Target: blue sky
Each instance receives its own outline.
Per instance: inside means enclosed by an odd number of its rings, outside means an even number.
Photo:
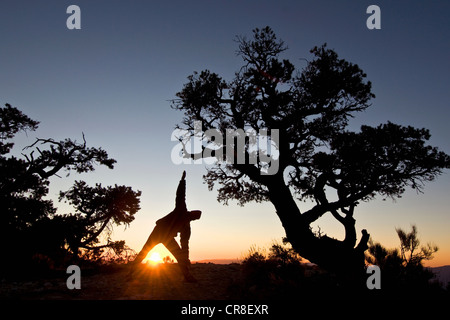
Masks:
[[[19,137],[16,150],[35,141],[35,137],[62,139],[68,137],[81,140],[83,131],[90,146],[102,146],[118,162],[114,170],[99,168],[96,172],[80,176],[72,175],[67,179],[52,178],[51,195],[55,198],[59,190],[70,188],[73,179],[83,179],[91,183],[100,182],[105,185],[124,184],[142,191],[142,208],[128,229],[116,228],[116,239],[125,239],[132,248],[139,250],[151,231],[156,220],[172,210],[177,183],[183,170],[188,172],[187,192],[188,207],[204,210],[203,218],[192,225],[191,259],[238,258],[253,244],[266,246],[283,236],[284,232],[271,204],[252,204],[242,208],[232,203],[226,207],[216,202],[216,192],[209,192],[200,177],[206,172],[203,165],[173,165],[169,154],[176,143],[169,140],[174,127],[182,118],[182,114],[171,109],[169,100],[174,98],[192,72],[209,69],[229,81],[242,63],[236,53],[235,35],[251,35],[252,28],[270,25],[290,49],[283,55],[300,69],[305,66],[303,58],[310,59],[309,49],[325,42],[343,58],[359,65],[367,74],[376,97],[371,108],[357,116],[351,124],[355,130],[362,124],[377,125],[387,121],[431,129],[431,144],[450,154],[449,102],[450,98],[450,30],[448,16],[450,1],[237,1],[233,0],[197,1],[19,1],[1,0],[0,5],[0,101],[19,108],[32,118],[41,122],[38,131]],[[427,185],[423,195],[410,190],[397,202],[379,200],[358,206],[356,215],[358,231],[366,227],[374,239],[392,247],[398,244],[394,227],[408,228],[416,222],[423,242],[432,241],[442,247],[435,260],[436,264],[450,264],[449,175],[447,171],[434,182]],[[381,9],[381,30],[368,30],[366,26],[366,7],[376,3]],[[67,6],[77,4],[81,10],[81,30],[70,30],[66,28]],[[338,238],[344,232],[327,217],[319,221],[322,230]]]

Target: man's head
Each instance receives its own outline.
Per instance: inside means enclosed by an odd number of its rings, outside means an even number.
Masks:
[[[187,213],[189,217],[189,221],[190,219],[191,221],[200,219],[201,215],[202,212],[199,210],[194,210],[192,211],[188,211]]]

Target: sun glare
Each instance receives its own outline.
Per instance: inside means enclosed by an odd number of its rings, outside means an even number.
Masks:
[[[155,262],[162,262],[162,259],[159,253],[157,252],[153,252],[150,257],[149,260]]]
[[[162,259],[160,254],[157,252],[153,252],[142,262],[147,264],[153,266],[155,266],[161,263],[163,263],[163,259]]]
[[[141,262],[149,266],[156,266],[163,263],[166,259],[167,257],[167,262],[174,261],[175,259],[171,253],[161,244],[159,244],[153,248],[147,255],[145,259]]]

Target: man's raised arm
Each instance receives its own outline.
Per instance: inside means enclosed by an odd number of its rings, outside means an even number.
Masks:
[[[185,198],[186,198],[186,180],[185,182],[186,173],[187,172],[183,171],[182,177],[179,183],[176,193],[176,209],[185,210],[187,210]]]

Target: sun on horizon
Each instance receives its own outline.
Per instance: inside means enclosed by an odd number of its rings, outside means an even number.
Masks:
[[[162,263],[164,263],[164,259],[163,258],[168,256],[173,260],[175,260],[171,253],[162,245],[160,244],[156,246],[147,254],[147,255],[145,259],[141,262],[150,266],[156,266]]]
[[[147,256],[146,259],[143,260],[143,263],[151,265],[157,265],[164,262],[159,252],[153,252]]]

